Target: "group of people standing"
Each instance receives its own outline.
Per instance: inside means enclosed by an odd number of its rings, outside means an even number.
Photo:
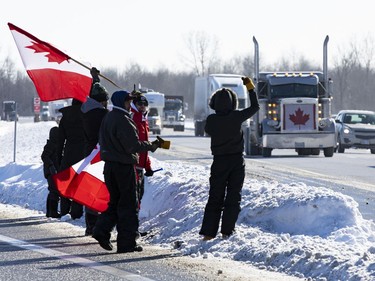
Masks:
[[[72,105],[62,109],[63,116],[58,127],[52,128],[42,155],[45,176],[48,182],[49,192],[47,199],[47,217],[58,217],[68,214],[74,219],[83,216],[83,206],[69,199],[61,197],[60,214],[57,209],[59,196],[51,178],[53,174],[60,170],[66,169],[90,154],[99,142],[101,159],[105,162],[103,174],[110,196],[107,210],[100,214],[85,207],[86,235],[90,235],[97,240],[101,247],[109,251],[113,249],[110,239],[112,230],[117,227],[117,253],[142,251],[142,247],[135,242],[139,235],[138,229],[139,225],[138,214],[142,197],[144,193],[144,176],[152,176],[153,172],[147,151],[155,152],[163,144],[159,138],[151,143],[148,139],[147,98],[138,92],[130,92],[123,90],[114,92],[111,97],[113,107],[111,111],[107,111],[108,92],[100,85],[99,71],[94,67],[91,71],[93,79],[90,95],[84,104],[74,99]],[[238,102],[236,93],[229,88],[223,88],[216,91],[211,95],[209,106],[216,112],[208,116],[204,130],[211,138],[211,151],[214,159],[211,167],[209,196],[204,212],[202,226],[199,234],[203,236],[203,240],[210,240],[216,237],[221,220],[221,234],[224,239],[235,233],[235,225],[240,211],[241,193],[245,176],[244,143],[242,124],[259,110],[259,105],[253,82],[249,77],[243,77],[243,83],[249,91],[250,107],[237,111]]]
[[[86,228],[85,235],[92,235],[103,248],[113,250],[109,239],[111,230],[117,225],[118,237],[118,252],[126,252],[143,250],[135,242],[135,238],[138,237],[138,214],[141,197],[144,191],[144,169],[146,176],[152,176],[151,162],[146,152],[150,151],[154,152],[161,144],[159,140],[148,142],[147,99],[139,92],[129,92],[121,90],[113,93],[111,100],[114,108],[109,113],[107,106],[109,95],[107,91],[100,83],[99,72],[96,68],[92,68],[91,73],[93,81],[90,93],[85,103],[72,99],[72,105],[61,109],[62,117],[58,127],[51,128],[49,137],[42,153],[42,158],[44,165],[44,174],[47,180],[49,192],[47,197],[46,216],[56,218],[69,214],[72,219],[78,219],[85,213]],[[53,182],[52,175],[70,167],[89,155],[99,142],[101,149],[101,159],[105,161],[104,176],[106,185],[110,194],[110,202],[107,210],[101,214],[70,199],[61,196]],[[58,204],[60,200],[60,211],[58,211]]]

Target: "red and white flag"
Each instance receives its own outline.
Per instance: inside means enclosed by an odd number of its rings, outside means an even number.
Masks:
[[[39,39],[18,27],[8,22],[8,25],[15,41],[25,68],[28,74],[35,86],[40,99],[45,102],[62,99],[74,98],[79,100],[85,102],[91,88],[92,80],[89,69],[79,64],[66,54],[50,44]]]
[[[54,175],[53,176],[53,180],[58,190],[62,196],[69,198],[95,211],[103,212],[108,208],[108,204],[110,197],[109,193],[104,181],[103,171],[104,165],[104,161],[101,161],[100,156],[100,146],[98,144],[91,154],[84,159],[70,167]]]

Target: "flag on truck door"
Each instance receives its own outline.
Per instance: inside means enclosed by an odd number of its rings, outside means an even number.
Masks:
[[[28,74],[35,86],[38,94],[41,100],[46,102],[61,99],[74,98],[79,100],[85,102],[90,90],[92,81],[89,69],[82,66],[74,61],[66,54],[50,44],[39,39],[18,27],[8,22],[8,25],[15,41],[25,68]]]
[[[317,129],[315,114],[316,114],[315,104],[284,104],[283,107],[284,116],[283,117],[283,130],[288,131],[298,131],[302,132],[303,131],[310,132]]]
[[[104,161],[101,161],[100,156],[100,148],[98,144],[91,154],[84,159],[70,167],[54,175],[53,176],[53,180],[60,194],[65,197],[73,200],[95,211],[102,212],[107,209],[110,196],[107,188],[105,184],[103,175]]]

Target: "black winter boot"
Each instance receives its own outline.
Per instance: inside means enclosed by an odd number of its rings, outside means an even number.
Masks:
[[[47,201],[47,209],[46,216],[49,217],[56,218],[60,218],[61,216],[59,212],[58,211],[58,201],[49,199]]]

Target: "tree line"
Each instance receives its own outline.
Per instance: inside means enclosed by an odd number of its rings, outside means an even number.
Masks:
[[[163,68],[152,71],[147,70],[139,64],[134,63],[126,67],[121,71],[114,68],[99,69],[102,74],[114,81],[125,89],[131,91],[135,85],[161,92],[167,95],[182,95],[188,106],[186,113],[188,117],[193,117],[194,91],[194,85],[195,77],[215,73],[233,73],[253,77],[253,55],[237,56],[224,61],[217,57],[215,50],[216,41],[211,39],[205,34],[196,33],[188,37],[187,46],[190,52],[190,57],[183,62],[186,66],[186,71],[178,72]],[[328,75],[333,81],[333,93],[332,114],[344,109],[352,109],[375,110],[375,101],[374,97],[375,85],[374,58],[374,45],[366,41],[363,48],[353,44],[344,51],[340,51],[333,63],[329,62],[329,71]],[[17,102],[18,112],[20,116],[33,116],[33,98],[37,96],[34,85],[25,72],[16,69],[11,59],[5,57],[5,61],[0,61],[0,101],[13,100]],[[296,60],[284,58],[273,65],[263,65],[260,61],[260,70],[291,71],[306,70],[321,71],[323,67],[314,65],[306,57],[300,56]],[[104,85],[110,93],[118,89],[102,79]]]

